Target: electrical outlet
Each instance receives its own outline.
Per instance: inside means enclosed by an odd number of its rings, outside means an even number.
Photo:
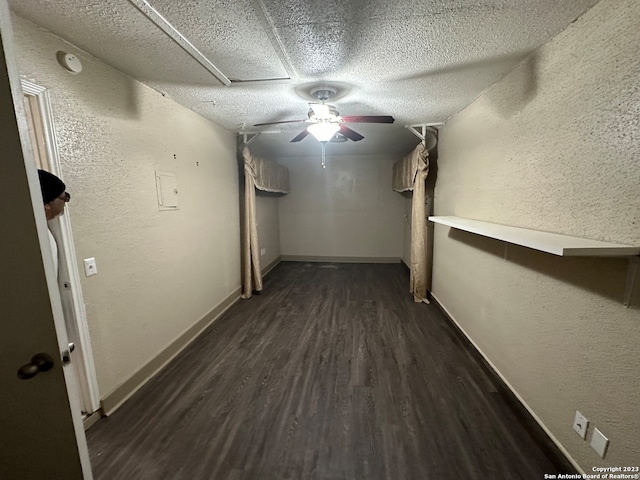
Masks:
[[[586,439],[588,425],[588,421],[578,410],[576,412],[573,424],[573,428],[576,432],[581,438]]]
[[[260,251],[261,256],[264,256],[266,253],[266,248],[262,248]]]
[[[609,442],[608,438],[603,435],[598,429],[599,428],[594,428],[594,433],[593,431],[592,439],[590,444],[593,449],[603,458],[604,458]]]

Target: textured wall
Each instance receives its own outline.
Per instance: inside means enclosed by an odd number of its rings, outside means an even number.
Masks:
[[[279,158],[278,162],[288,167],[290,173],[291,193],[279,200],[281,255],[365,257],[401,257],[403,236],[403,198],[392,190],[392,164],[398,158],[387,156],[327,156],[327,167],[323,170],[319,157]]]
[[[22,77],[49,89],[64,179],[73,198],[69,206],[79,265],[85,257],[96,256],[99,274],[82,280],[101,396],[105,397],[240,286],[238,179],[233,135],[99,61],[79,51],[30,23],[16,17],[15,30]],[[177,174],[180,208],[176,211],[158,211],[154,170],[168,171]],[[78,75],[70,75],[56,63],[56,50],[64,50],[76,54],[83,62],[84,70]]]
[[[640,245],[640,137],[638,129],[640,114],[640,56],[640,3],[634,0],[603,0],[469,106],[451,119],[441,133],[439,169],[435,203],[437,215],[453,215],[619,243]],[[631,309],[622,305],[627,265],[624,259],[562,258],[514,246],[506,247],[500,242],[436,226],[433,293],[579,465],[589,474],[593,465],[636,466],[640,449],[640,356],[636,353],[640,332],[640,282],[636,283]],[[595,426],[612,440],[604,461],[588,445]],[[571,428],[575,410],[580,410],[591,422],[586,443]]]
[[[260,249],[265,249],[265,254],[261,256],[261,267],[263,271],[280,256],[280,240],[279,219],[278,200],[282,195],[256,191],[256,218],[258,225],[258,238]]]

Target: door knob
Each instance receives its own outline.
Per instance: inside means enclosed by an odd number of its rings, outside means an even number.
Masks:
[[[18,371],[18,377],[22,379],[29,379],[41,372],[49,371],[53,368],[54,362],[52,358],[45,353],[38,353],[31,358],[31,362],[27,364],[22,366]]]

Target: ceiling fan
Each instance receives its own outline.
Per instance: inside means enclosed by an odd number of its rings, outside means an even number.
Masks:
[[[340,116],[336,106],[324,103],[331,97],[336,94],[336,90],[329,87],[324,87],[310,92],[312,96],[318,99],[321,103],[309,103],[310,108],[308,112],[308,119],[283,121],[263,123],[254,125],[255,127],[261,126],[292,123],[300,123],[305,122],[311,124],[291,140],[292,143],[302,141],[307,135],[312,134],[319,142],[338,141],[338,142],[347,140],[358,141],[363,140],[363,136],[345,125],[345,123],[386,123],[390,124],[394,122],[393,116]]]

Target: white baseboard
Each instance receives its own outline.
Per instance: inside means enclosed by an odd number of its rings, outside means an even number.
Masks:
[[[206,315],[197,322],[133,375],[101,400],[101,415],[108,416],[114,412],[140,388],[186,347],[201,333],[239,299],[241,295],[241,290],[239,287]]]
[[[360,257],[338,256],[316,256],[294,255],[282,255],[280,260],[285,261],[310,262],[321,262],[344,263],[400,263],[400,257]]]
[[[268,265],[262,269],[262,276],[264,277],[268,274],[282,261],[282,257],[278,256],[275,260]]]
[[[583,470],[565,448],[558,440],[510,383],[502,374],[488,357],[479,347],[476,343],[436,296],[431,291],[431,296],[437,303],[439,308],[441,308],[483,358],[486,363],[490,367],[527,411],[549,438],[566,458],[582,476],[586,473]]]

